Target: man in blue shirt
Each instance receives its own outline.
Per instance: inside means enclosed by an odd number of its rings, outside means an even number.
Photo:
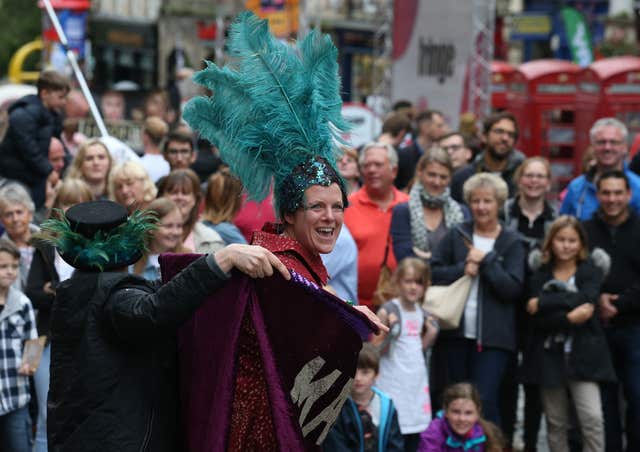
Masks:
[[[590,141],[595,153],[596,165],[592,170],[572,180],[568,187],[567,193],[560,210],[560,214],[567,214],[575,216],[581,220],[589,220],[597,210],[599,205],[596,195],[596,189],[595,182],[599,175],[608,170],[620,170],[625,172],[630,184],[632,196],[630,206],[636,213],[640,213],[640,177],[627,168],[625,164],[628,149],[627,144],[628,131],[626,126],[620,121],[614,118],[609,117],[596,120],[590,131]]]

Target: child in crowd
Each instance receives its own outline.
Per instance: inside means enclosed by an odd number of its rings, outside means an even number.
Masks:
[[[431,418],[431,408],[427,364],[424,353],[434,342],[438,332],[437,322],[421,306],[426,291],[430,283],[430,269],[424,261],[413,257],[402,259],[392,277],[397,297],[382,305],[378,313],[380,320],[391,328],[381,345],[382,354],[380,362],[380,371],[376,384],[379,389],[390,395],[397,407],[400,427],[405,443],[405,452],[415,452],[419,442],[419,434],[426,429]]]
[[[602,250],[594,250],[590,257],[584,228],[574,216],[562,215],[552,223],[546,235],[541,252],[541,259],[532,254],[529,260],[533,271],[528,284],[528,300],[526,309],[530,316],[533,328],[524,349],[522,374],[524,382],[540,385],[544,412],[547,420],[549,449],[553,452],[568,450],[567,433],[570,424],[569,391],[581,426],[584,452],[604,451],[604,431],[599,382],[614,381],[615,376],[607,343],[595,307],[600,291],[600,287],[609,259]]]
[[[459,383],[451,386],[446,389],[443,396],[443,410],[439,411],[430,424],[427,430],[422,433],[420,439],[419,452],[502,452],[501,434],[495,425],[481,418],[481,403],[479,394],[476,388],[470,383]]]
[[[15,452],[29,452],[31,448],[31,421],[28,409],[30,399],[29,376],[36,370],[21,361],[25,340],[37,338],[35,316],[29,299],[12,285],[18,276],[20,253],[17,247],[7,240],[0,239],[0,439],[3,450]]]
[[[397,414],[392,400],[384,393],[373,387],[374,382],[378,374],[380,358],[376,348],[371,344],[365,343],[359,354],[355,379],[351,391],[351,395],[346,401],[336,422],[323,443],[323,451],[328,452],[402,452],[404,448],[402,435],[399,428]]]

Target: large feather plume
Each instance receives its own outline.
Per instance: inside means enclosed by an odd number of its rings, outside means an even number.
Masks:
[[[184,117],[193,128],[219,148],[222,159],[242,181],[251,198],[260,201],[268,195],[273,178],[277,187],[295,166],[316,156],[323,157],[334,166],[342,133],[349,128],[341,115],[340,80],[338,75],[337,52],[328,35],[322,35],[315,31],[308,34],[303,40],[291,45],[281,42],[269,33],[267,21],[261,20],[252,13],[246,12],[238,16],[231,28],[227,44],[230,61],[223,69],[208,61],[206,68],[195,75],[194,80],[212,91],[212,96],[192,99],[185,108]]]

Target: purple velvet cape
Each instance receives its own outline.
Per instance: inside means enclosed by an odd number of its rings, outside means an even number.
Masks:
[[[363,314],[294,272],[292,280],[288,281],[278,275],[269,278],[255,280],[236,272],[224,286],[209,297],[191,319],[181,327],[178,336],[179,384],[183,421],[187,443],[185,450],[204,452],[226,451],[231,416],[237,344],[244,312],[249,310],[260,348],[275,432],[280,450],[295,451],[314,450],[326,426],[326,422],[319,422],[317,426],[303,435],[303,426],[308,430],[328,411],[339,412],[355,373],[358,353],[363,342],[376,328]],[[163,279],[167,281],[199,256],[194,254],[170,255],[160,257]],[[339,375],[328,388],[312,384],[329,375]]]

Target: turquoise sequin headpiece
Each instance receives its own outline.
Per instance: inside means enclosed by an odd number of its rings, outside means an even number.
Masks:
[[[293,44],[283,43],[269,33],[267,21],[261,20],[252,13],[246,12],[239,15],[231,27],[227,44],[229,63],[221,68],[208,61],[206,69],[197,73],[194,80],[211,90],[212,96],[194,98],[185,107],[184,118],[195,131],[218,147],[222,159],[241,180],[251,199],[261,201],[268,195],[273,184],[276,210],[280,216],[304,206],[304,191],[312,185],[337,183],[345,194],[345,186],[335,167],[342,135],[349,127],[341,115],[340,79],[338,75],[337,50],[328,36],[312,31],[304,39]]]
[[[344,182],[337,171],[322,157],[315,157],[312,159],[304,162],[296,167],[292,171],[283,181],[281,185],[276,187],[276,191],[279,195],[278,200],[279,213],[291,213],[304,206],[304,191],[309,187],[315,185],[328,186],[335,182],[341,188],[343,205],[346,208],[348,204]]]

